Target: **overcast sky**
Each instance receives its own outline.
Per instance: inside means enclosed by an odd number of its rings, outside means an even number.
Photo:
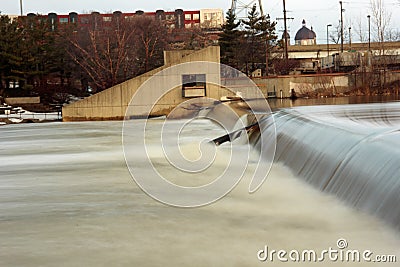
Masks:
[[[154,0],[43,0],[23,0],[23,6],[24,14],[31,12],[36,13],[46,14],[50,12],[55,12],[59,14],[66,14],[72,11],[80,12],[98,11],[102,13],[119,10],[123,12],[132,12],[137,10],[154,11],[158,9],[171,10],[178,8],[189,10],[208,8],[221,8],[225,11],[231,7],[231,0],[170,0],[166,1]],[[340,18],[340,10],[339,1],[333,0],[310,0],[306,1],[296,0],[286,0],[286,7],[288,11],[288,17],[293,17],[295,20],[290,20],[288,24],[290,28],[291,42],[294,42],[294,36],[296,32],[301,26],[301,21],[305,18],[308,28],[312,26],[317,35],[317,43],[326,43],[326,25],[329,24],[337,25]],[[357,34],[361,20],[361,28],[365,36],[368,32],[367,22],[367,16],[370,12],[370,0],[343,1],[345,27],[348,32],[348,26],[352,26],[352,32],[353,42],[358,39]],[[282,0],[262,0],[263,6],[265,13],[269,13],[273,21],[282,16]],[[390,27],[394,30],[400,30],[400,17],[397,15],[400,11],[400,5],[398,0],[383,0],[388,11],[392,13],[392,22]],[[19,5],[19,0],[0,0],[0,11],[4,14],[19,14],[20,10]],[[284,24],[280,21],[277,28],[278,31],[282,30]],[[249,3],[253,0],[241,0],[242,3]]]

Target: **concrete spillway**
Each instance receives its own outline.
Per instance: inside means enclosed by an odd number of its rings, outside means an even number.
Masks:
[[[300,177],[320,190],[335,195],[340,199],[357,208],[375,215],[400,229],[400,123],[400,103],[391,103],[389,104],[374,104],[358,105],[301,107],[293,109],[284,109],[275,114],[277,134],[277,144],[276,161],[281,162],[292,170],[296,176]]]

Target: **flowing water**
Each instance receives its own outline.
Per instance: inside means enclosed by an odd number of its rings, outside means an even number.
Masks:
[[[300,106],[323,105],[337,105],[356,104],[379,103],[384,103],[392,101],[400,101],[400,95],[378,95],[376,96],[356,96],[336,97],[324,98],[326,97],[318,98],[299,98],[295,100],[274,98],[269,98],[268,102],[270,106],[273,110],[281,108],[295,107]]]
[[[292,169],[296,176],[302,177],[320,190],[333,194],[355,207],[373,214],[393,225],[400,230],[400,102],[395,103],[374,104],[301,107],[279,111],[275,116],[278,137],[276,159]]]
[[[267,246],[271,249],[299,250],[310,249],[321,251],[330,247],[336,248],[336,240],[345,237],[351,249],[370,250],[377,254],[397,255],[399,261],[400,237],[398,231],[379,218],[384,213],[373,216],[368,213],[370,209],[357,209],[343,203],[335,196],[321,192],[299,178],[309,175],[312,180],[319,175],[311,173],[312,166],[300,173],[290,164],[275,163],[265,183],[255,194],[247,193],[251,170],[255,168],[255,161],[250,161],[243,179],[233,191],[216,203],[199,208],[189,209],[175,208],[161,204],[144,194],[133,181],[126,167],[121,142],[122,122],[83,122],[79,123],[64,123],[9,125],[0,128],[0,266],[267,266],[310,266],[309,262],[260,262],[257,257],[258,252]],[[188,149],[197,139],[217,137],[225,132],[207,120],[197,120],[184,133]],[[180,173],[158,158],[157,148],[150,152],[157,168],[179,182],[190,178],[186,172]],[[211,175],[225,168],[225,156],[229,154],[229,143],[218,148],[215,166],[202,182],[207,183]],[[160,138],[157,132],[163,121],[150,120],[146,142],[156,147]],[[364,266],[360,263],[326,261],[312,264],[318,266]],[[380,189],[389,193],[396,182],[385,177]],[[368,135],[370,125],[381,124],[380,120],[371,119],[360,129],[361,134]],[[362,114],[369,114],[367,110],[359,116],[360,120],[349,120],[347,115],[342,117],[352,126],[364,123]],[[310,135],[316,135],[314,122],[307,117],[300,123],[310,124]],[[286,121],[287,113],[279,115],[284,127],[289,127],[295,120]],[[384,147],[377,146],[379,154],[387,147],[395,154],[392,144]],[[326,149],[334,149],[332,156],[339,149],[327,142]],[[355,134],[349,140],[360,141],[365,140]],[[201,184],[202,177],[196,176],[193,184]],[[278,148],[279,159],[284,161],[283,150]],[[197,143],[191,150],[197,158]],[[391,141],[394,136],[388,132],[386,141]],[[331,132],[335,140],[344,137]],[[338,112],[334,117],[339,121],[340,115],[345,113]],[[318,111],[326,116],[333,112]],[[141,165],[141,158],[138,154],[137,165]],[[299,173],[299,177],[292,175],[292,170]],[[381,266],[396,266],[396,262]],[[324,172],[319,168],[315,168],[319,174]],[[305,159],[304,154],[296,157]],[[337,180],[346,184],[352,182]],[[390,183],[384,188],[384,181]],[[236,146],[246,146],[237,142]],[[309,157],[314,152],[306,152]],[[376,262],[370,266],[380,266]],[[354,174],[346,170],[349,176]]]

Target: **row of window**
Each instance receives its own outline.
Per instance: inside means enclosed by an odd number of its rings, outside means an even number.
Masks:
[[[188,28],[186,29],[191,28],[193,27],[196,28],[200,27],[200,23],[194,23],[192,24],[185,24],[185,28]]]
[[[185,14],[185,20],[199,20],[200,15],[198,14]],[[105,22],[110,22],[112,21],[112,17],[110,16],[106,16],[108,17],[102,17],[102,20]],[[69,22],[69,18],[59,18],[59,23],[67,23]],[[166,20],[175,20],[175,15],[166,15]],[[86,24],[90,23],[89,22],[89,18],[81,18],[81,23]],[[133,16],[125,16],[125,19],[129,19]],[[75,22],[73,17],[71,20],[71,22]]]
[[[200,15],[198,14],[185,14],[185,20],[198,20],[200,19]]]
[[[213,20],[218,18],[219,13],[205,13],[204,16],[204,20]],[[185,14],[185,20],[199,20],[200,18],[200,14]]]
[[[204,20],[212,20],[217,19],[218,15],[218,13],[207,13],[205,14],[204,15]]]

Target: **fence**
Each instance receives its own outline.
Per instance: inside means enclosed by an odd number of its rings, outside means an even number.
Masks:
[[[6,111],[5,114],[1,114],[0,117],[0,118],[15,119],[29,119],[42,121],[45,120],[60,120],[62,119],[62,115],[61,111],[49,113],[23,113],[25,112],[11,113]]]

